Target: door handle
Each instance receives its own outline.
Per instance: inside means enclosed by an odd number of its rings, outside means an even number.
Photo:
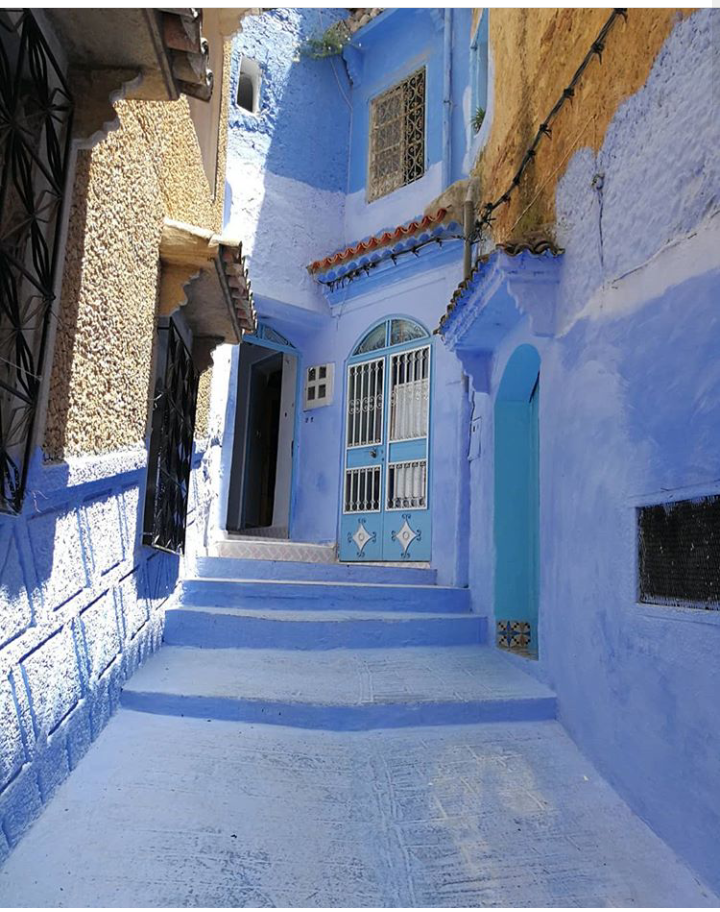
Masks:
[[[370,457],[372,458],[376,458],[377,456],[377,450],[376,448],[372,448],[370,451]]]

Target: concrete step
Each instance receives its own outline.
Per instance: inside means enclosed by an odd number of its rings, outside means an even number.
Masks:
[[[336,563],[336,549],[334,545],[323,545],[319,544],[259,538],[253,539],[237,537],[216,542],[211,548],[213,556],[254,560],[264,560],[291,561],[313,563]]]
[[[258,560],[224,557],[200,557],[196,564],[197,575],[201,577],[265,580],[374,583],[404,583],[412,585],[434,585],[436,581],[436,570],[428,568],[413,568],[402,565],[390,566],[292,561],[288,560]]]
[[[261,607],[266,609],[297,610],[303,609],[316,610],[398,611],[428,612],[437,613],[470,613],[469,590],[452,587],[419,585],[281,580],[256,580],[202,577],[182,581],[179,603],[196,607]]]
[[[506,721],[537,721],[556,718],[556,697],[548,688],[513,665],[494,648],[475,646],[309,652],[298,650],[211,650],[166,646],[132,677],[122,692],[121,703],[125,708],[152,713],[331,730],[363,730],[406,726],[463,724]]]
[[[314,611],[310,610],[289,611],[239,608],[187,607],[170,608],[166,613],[164,641],[168,645],[202,647],[212,649],[247,648],[267,648],[309,650],[325,650],[341,648],[359,649],[416,646],[445,646],[483,643],[487,638],[487,618],[472,614],[432,614],[425,612]]]

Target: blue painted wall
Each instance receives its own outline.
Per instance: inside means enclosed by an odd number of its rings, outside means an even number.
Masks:
[[[244,250],[248,255],[254,294],[316,312],[327,308],[305,269],[309,262],[335,249],[342,242],[350,125],[349,82],[341,59],[313,59],[302,52],[308,38],[318,36],[347,11],[324,9],[277,9],[244,20],[243,29],[233,43],[228,142],[226,209],[226,233],[242,238]],[[256,60],[261,66],[260,110],[255,116],[235,104],[240,61],[244,55]]]
[[[145,451],[138,451],[44,466],[39,450],[31,468],[23,514],[17,517],[0,516],[0,807],[0,861],[43,808],[118,707],[121,685],[161,643],[165,602],[173,593],[180,569],[178,557],[143,547],[139,542],[145,478]],[[207,479],[199,452],[195,457],[188,517],[188,540],[191,549],[197,544],[208,497]]]
[[[638,813],[716,890],[720,887],[717,835],[720,830],[720,716],[717,697],[717,658],[720,647],[720,612],[645,605],[637,602],[635,510],[641,504],[720,490],[720,177],[720,119],[712,86],[717,64],[718,11],[703,10],[678,24],[658,57],[645,87],[619,108],[598,155],[582,149],[571,160],[557,192],[558,239],[564,250],[554,338],[536,338],[523,321],[495,348],[490,395],[474,394],[474,416],[482,422],[483,455],[471,464],[470,581],[476,609],[492,610],[493,556],[486,545],[493,526],[493,409],[505,366],[519,344],[532,343],[541,354],[540,409],[540,662],[517,659],[557,689],[561,720],[579,744]],[[605,175],[601,193],[593,183],[595,174]]]

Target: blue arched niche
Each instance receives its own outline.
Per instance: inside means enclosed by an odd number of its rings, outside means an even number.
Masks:
[[[498,645],[529,656],[538,657],[538,639],[539,570],[538,563],[539,539],[539,402],[540,356],[532,345],[522,345],[514,351],[506,366],[500,385],[494,408],[495,468],[494,502],[495,580],[495,615]]]

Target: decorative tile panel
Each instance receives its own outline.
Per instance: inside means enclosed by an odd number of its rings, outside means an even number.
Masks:
[[[529,651],[534,644],[532,642],[531,622],[524,621],[502,620],[497,622],[497,645],[502,648],[517,651]]]

